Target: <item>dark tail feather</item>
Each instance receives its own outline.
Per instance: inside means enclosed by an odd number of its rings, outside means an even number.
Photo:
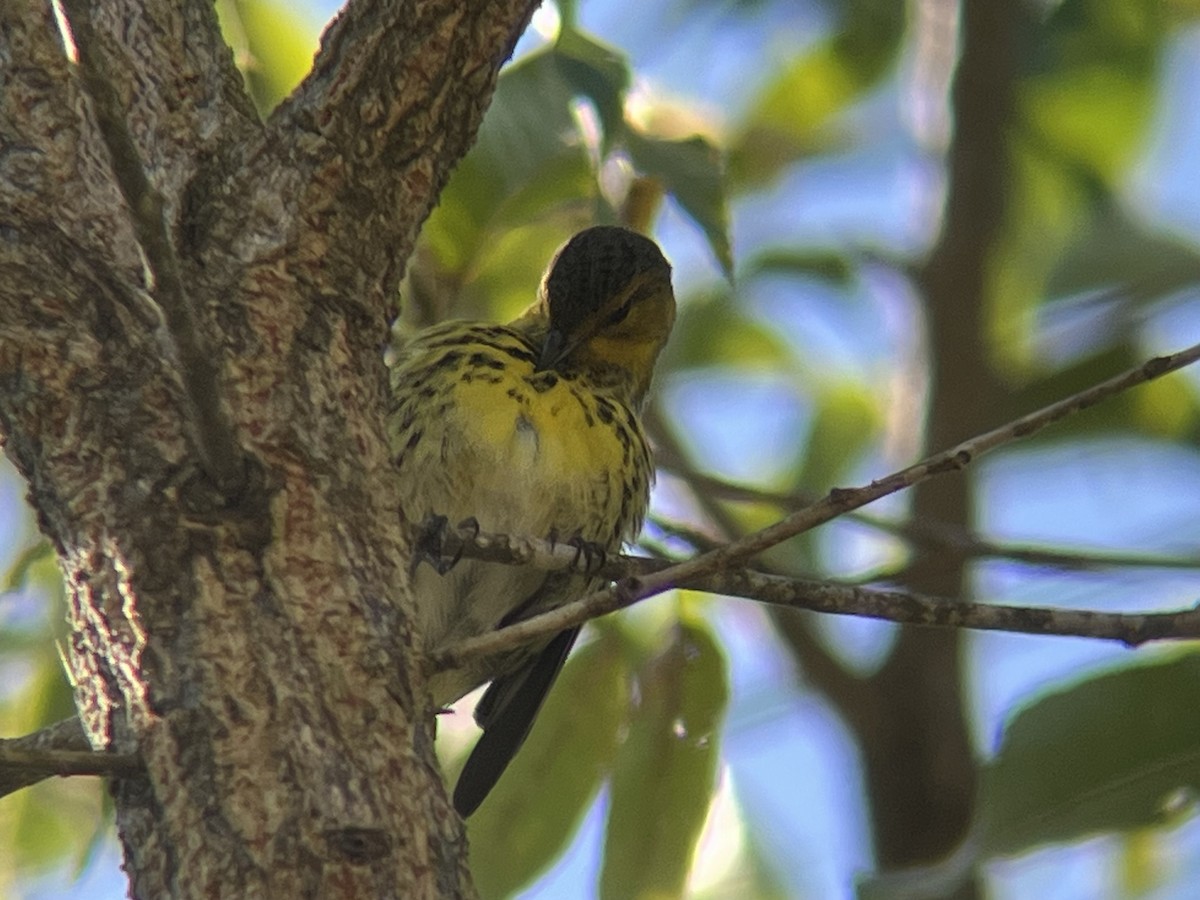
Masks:
[[[453,802],[457,811],[465,818],[472,814],[495,785],[525,740],[548,692],[560,671],[579,632],[578,627],[559,632],[539,654],[523,667],[492,682],[477,706],[475,717],[483,732],[468,759],[455,787]]]

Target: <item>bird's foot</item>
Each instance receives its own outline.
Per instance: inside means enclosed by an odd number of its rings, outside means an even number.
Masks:
[[[477,539],[482,530],[480,524],[474,515],[460,521],[456,527],[459,531],[470,531],[472,540]]]
[[[606,549],[599,543],[585,540],[580,533],[577,533],[565,543],[574,548],[576,552],[571,565],[577,568],[582,559],[585,574],[591,574],[604,567],[608,555]]]
[[[447,516],[432,514],[416,526],[416,536],[413,546],[411,574],[421,562],[427,562],[441,575],[445,575],[460,561],[466,544],[450,525]],[[476,537],[480,530],[478,522],[472,517],[460,522],[457,528],[464,530],[472,529]]]

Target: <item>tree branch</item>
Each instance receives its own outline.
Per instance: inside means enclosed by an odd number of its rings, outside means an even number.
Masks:
[[[212,0],[107,0],[88,4],[90,20],[96,36],[104,71],[126,114],[148,176],[164,200],[167,221],[177,222],[184,195],[200,173],[212,166],[222,166],[227,150],[261,128],[261,123],[223,35]],[[78,15],[70,15],[73,27]]]
[[[1200,569],[1200,556],[1082,550],[1069,551],[1024,544],[1014,544],[987,540],[960,526],[914,518],[900,520],[854,511],[844,516],[849,520],[903,539],[913,544],[943,550],[968,559],[1001,559],[1033,566],[1041,566],[1072,570],[1094,570],[1112,568]],[[674,459],[664,465],[656,458],[658,466],[683,479],[695,489],[710,492],[712,496],[736,502],[769,504],[790,510],[798,510],[814,502],[817,498],[789,492],[781,492],[732,482],[691,469],[682,460]],[[664,520],[654,520],[657,526],[701,549],[710,549],[711,540],[682,525]]]
[[[815,632],[813,618],[804,616],[778,616],[774,616],[776,628],[782,629],[798,653],[805,680],[823,694],[839,709],[846,710],[861,708],[870,689],[870,683],[850,672]],[[654,438],[656,466],[663,455],[675,460],[686,470],[684,477],[704,512],[716,523],[726,542],[744,535],[745,530],[738,527],[735,520],[707,488],[709,484],[700,477],[690,478],[694,470],[686,464],[684,453],[655,404],[651,402],[646,413],[647,426]],[[692,534],[689,538],[696,550],[703,552],[717,549],[713,541],[702,539],[702,535]],[[792,508],[801,508],[808,503],[801,503]]]
[[[47,749],[25,751],[9,746],[10,741],[0,741],[0,772],[17,771],[36,780],[51,776],[97,776],[104,777],[135,774],[144,771],[139,755],[134,754],[107,753],[90,750],[69,750]],[[0,798],[16,788],[6,789],[6,779],[0,779]]]
[[[1142,614],[989,604],[784,577],[740,568],[698,575],[677,587],[752,600],[782,607],[839,615],[851,615],[905,624],[998,631],[1047,636],[1069,636],[1118,641],[1132,647],[1154,640],[1200,640],[1200,607]],[[0,798],[51,776],[85,775],[106,777],[135,774],[144,770],[139,755],[97,752],[89,749],[78,719],[68,719],[28,736],[0,741]],[[577,548],[536,539],[450,528],[442,535],[445,554],[511,565],[525,565],[549,571],[575,571],[612,578],[642,577],[671,569],[670,561],[620,555],[591,570]],[[615,611],[639,600],[610,587],[566,606],[476,638],[456,643],[432,655],[434,668],[451,668],[467,660],[513,649],[564,627],[564,618],[572,625]]]
[[[1200,610],[1194,608],[1142,614],[991,604],[920,595],[908,592],[872,589],[775,576],[744,569],[710,574],[685,587],[738,596],[771,604],[841,615],[852,615],[906,624],[986,630],[1039,635],[1070,636],[1115,640],[1133,646],[1160,639],[1189,640],[1200,638]]]
[[[940,474],[961,470],[985,453],[1034,433],[1070,415],[1091,407],[1114,395],[1200,360],[1200,343],[1177,353],[1152,359],[1133,369],[983,434],[970,439],[866,486],[854,489],[835,488],[823,499],[752,535],[653,575],[625,588],[641,598],[673,587],[672,579],[679,581],[733,565],[849,511]]]
[[[185,290],[177,253],[166,222],[163,196],[150,184],[126,115],[100,54],[100,42],[92,20],[89,0],[63,0],[74,38],[82,83],[91,99],[99,131],[111,157],[113,174],[130,211],[130,220],[153,278],[151,289],[173,344],[183,390],[185,428],[201,467],[225,497],[237,495],[246,481],[243,459],[231,422],[220,402],[221,393],[213,353],[201,334],[191,302]]]
[[[1051,547],[986,540],[968,530],[948,523],[917,520],[900,521],[850,511],[845,518],[908,541],[915,545],[930,547],[968,559],[1002,559],[1008,562],[1073,570],[1128,569],[1200,569],[1200,557],[1177,556],[1167,553],[1126,553],[1091,550],[1057,550]],[[733,483],[701,474],[693,483],[690,474],[671,469],[693,485],[725,485],[728,489],[723,496],[729,499],[780,505],[778,498],[791,498],[790,509],[802,509],[804,504],[798,494],[782,494]],[[702,551],[713,550],[716,545],[713,539],[684,524],[651,516],[654,526]],[[879,581],[880,575],[857,581]]]
[[[660,568],[651,560],[649,573],[623,578],[616,586],[599,590],[575,602],[498,631],[471,638],[433,655],[432,662],[437,667],[455,667],[470,659],[487,656],[540,637],[544,637],[676,587],[703,586],[714,572],[725,572],[770,547],[868,503],[946,472],[960,470],[988,451],[1034,433],[1051,424],[1133,387],[1200,360],[1200,344],[1174,354],[1155,358],[1127,372],[962,443],[868,485],[854,489],[834,488],[825,499],[749,536],[683,562]],[[1119,634],[1096,635],[1135,642],[1161,636],[1156,633],[1143,637],[1127,629]],[[545,560],[550,568],[559,569],[571,563],[554,556],[564,551],[552,547],[554,558]],[[522,548],[520,562],[530,562],[541,557],[529,541],[531,550]]]
[[[858,616],[908,624],[1115,640],[1133,646],[1157,639],[1200,639],[1200,609],[1194,608],[1142,614],[989,604],[783,576],[737,567],[695,574],[679,581],[674,587],[748,599],[772,605],[832,614]],[[592,567],[576,547],[537,539],[474,531],[469,528],[448,528],[442,536],[444,558],[463,557],[510,565],[524,565],[547,571],[568,571],[601,576],[618,584],[548,612],[481,636],[461,641],[432,655],[435,668],[452,668],[468,660],[512,649],[534,639],[623,608],[645,598],[621,589],[622,579],[642,579],[680,568],[669,560],[621,555]]]
[[[78,716],[47,726],[32,734],[10,739],[0,739],[0,798],[51,776],[131,774],[143,770],[137,755],[96,752],[90,747]]]
[[[273,114],[263,135],[244,151],[247,164],[223,190],[247,200],[236,213],[248,218],[215,225],[256,243],[274,284],[278,240],[288,243],[288,285],[299,284],[311,298],[360,305],[372,322],[382,322],[394,305],[397,288],[420,227],[454,166],[469,148],[494,90],[497,76],[537,5],[539,0],[352,0],[325,32],[312,70],[297,90]],[[287,233],[279,233],[280,219],[288,223]],[[372,348],[382,339],[375,333]]]

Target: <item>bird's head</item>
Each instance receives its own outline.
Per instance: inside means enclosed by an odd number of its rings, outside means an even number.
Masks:
[[[597,226],[577,233],[555,255],[542,282],[534,309],[545,330],[537,362],[538,370],[571,369],[585,372],[598,383],[628,388],[631,402],[639,403],[647,391],[657,356],[666,342],[675,318],[675,303],[668,263],[655,242],[629,229],[613,226]]]

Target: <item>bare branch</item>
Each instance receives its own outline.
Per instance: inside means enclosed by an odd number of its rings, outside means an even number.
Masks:
[[[781,576],[742,568],[731,568],[719,571],[698,573],[680,581],[674,587],[748,599],[769,604],[830,614],[859,616],[906,624],[1115,640],[1133,646],[1153,640],[1192,640],[1200,638],[1200,609],[1192,608],[1154,613],[1127,613],[989,604]],[[452,668],[467,660],[500,652],[646,599],[621,588],[620,579],[643,579],[680,568],[667,560],[620,555],[590,569],[576,547],[528,538],[480,532],[464,528],[446,530],[443,546],[446,557],[459,556],[504,564],[525,565],[548,571],[574,571],[602,576],[619,583],[564,606],[493,632],[453,644],[432,656],[436,668]]]
[[[1200,360],[1200,343],[1175,354],[1154,358],[1133,369],[986,433],[977,436],[866,486],[854,489],[835,488],[821,501],[788,516],[774,525],[720,548],[643,579],[638,584],[627,584],[624,589],[639,598],[658,593],[695,576],[729,567],[752,557],[775,545],[873,501],[941,474],[961,470],[986,452],[1037,432],[1049,425],[1133,387]]]
[[[47,750],[22,751],[5,746],[6,742],[0,742],[0,771],[17,770],[42,776],[105,776],[134,774],[143,770],[139,757],[135,754],[104,753],[95,751]]]
[[[867,703],[866,696],[872,690],[870,682],[849,671],[843,663],[816,635],[812,617],[794,616],[776,616],[776,625],[787,637],[801,656],[805,680],[822,693],[840,709],[847,711],[861,708]],[[745,535],[745,531],[710,491],[689,480],[696,501],[721,532],[726,542]],[[690,470],[683,451],[655,404],[651,404],[646,413],[646,422],[654,440],[656,464],[663,455],[678,461]],[[704,552],[716,549],[717,544],[697,532],[683,537],[698,551]],[[807,504],[803,503],[791,508],[799,508]]]
[[[449,667],[555,633],[676,587],[706,588],[711,574],[728,571],[768,548],[870,502],[943,473],[960,470],[986,452],[1033,433],[1053,423],[1130,388],[1183,367],[1200,358],[1200,344],[1181,352],[1153,359],[1129,371],[960,444],[866,486],[854,489],[835,489],[823,500],[747,537],[680,563],[660,568],[656,561],[645,562],[650,573],[625,577],[617,585],[594,592],[580,600],[506,628],[466,640],[433,656],[434,666]],[[1151,631],[1165,623],[1139,616],[1132,632],[1127,620],[1119,633],[1094,635],[1135,643],[1164,635]],[[562,548],[550,548],[553,552],[548,567],[558,569],[566,565],[558,555]],[[519,561],[530,562],[539,557],[536,548]],[[1050,611],[1032,613],[1032,621],[1045,617]],[[1172,617],[1171,623],[1178,625],[1180,620]],[[607,577],[610,570],[600,569]]]
[[[166,222],[162,195],[150,183],[116,91],[105,70],[91,16],[91,4],[85,0],[63,0],[77,48],[81,80],[91,99],[99,129],[112,160],[113,172],[130,212],[132,225],[153,277],[152,291],[174,345],[184,392],[185,418],[197,458],[205,472],[225,496],[236,495],[244,484],[245,473],[242,454],[229,419],[220,402],[220,391],[213,353],[204,340],[184,286],[177,254]]]
[[[1159,639],[1188,640],[1200,639],[1200,610],[1193,608],[1155,613],[1135,614],[991,604],[920,595],[907,592],[872,589],[782,577],[737,568],[728,572],[713,573],[684,586],[738,596],[771,604],[841,615],[852,615],[906,624],[974,629],[1040,635],[1072,636],[1119,641],[1131,647]]]
[[[949,523],[917,518],[901,520],[852,510],[844,518],[868,527],[906,540],[912,544],[942,549],[968,559],[1004,559],[1028,565],[1075,570],[1094,570],[1108,568],[1200,569],[1200,556],[1079,550],[1069,551],[1031,545],[1006,543],[986,540],[969,530]],[[729,501],[773,505],[785,510],[800,510],[815,502],[818,498],[794,492],[778,491],[729,481],[694,469],[678,455],[668,454],[665,463],[656,452],[656,463],[663,469],[688,483],[697,492]],[[711,549],[701,535],[676,523],[658,521],[660,527],[701,549]]]
[[[1152,640],[1200,640],[1200,608],[1142,614],[987,604],[791,578],[737,568],[695,576],[678,587],[753,600],[772,605],[838,615],[851,615],[907,624],[1115,640],[1134,647]],[[105,753],[89,750],[78,719],[69,719],[29,736],[0,741],[0,798],[53,775],[125,776],[143,771],[138,755]],[[671,569],[669,561],[620,555],[591,570],[577,549],[568,545],[464,529],[446,529],[443,546],[446,554],[555,571],[574,570],[612,578],[641,577]],[[618,588],[610,588],[548,613],[449,647],[432,657],[437,668],[453,667],[468,659],[511,649],[559,628],[564,613],[573,625],[637,602]]]
[[[102,753],[91,749],[79,719],[75,717],[57,722],[32,734],[10,739],[0,739],[0,798],[51,776],[132,774],[141,770],[141,763],[135,755]]]
[[[1045,548],[1032,545],[1010,544],[986,541],[967,532],[957,536],[945,536],[935,541],[967,558],[1000,559],[1031,566],[1050,567],[1069,570],[1096,570],[1114,568],[1138,568],[1191,570],[1200,569],[1200,557],[1091,551],[1073,551]]]

